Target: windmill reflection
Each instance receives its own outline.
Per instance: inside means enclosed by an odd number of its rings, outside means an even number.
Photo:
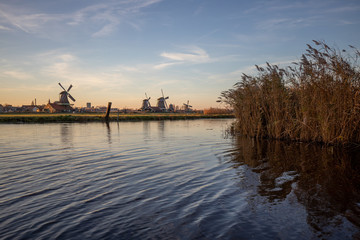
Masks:
[[[158,131],[159,139],[161,140],[165,138],[165,121],[158,121]]]
[[[234,168],[241,170],[240,166],[245,165],[249,166],[254,173],[258,174],[259,178],[259,182],[253,183],[257,188],[258,194],[265,197],[270,202],[274,203],[285,200],[291,192],[296,197],[297,201],[305,207],[307,214],[307,220],[309,225],[316,231],[320,231],[331,225],[335,227],[339,224],[338,222],[341,217],[345,217],[354,224],[360,227],[360,172],[359,153],[350,153],[334,148],[328,148],[305,144],[287,143],[276,141],[256,141],[238,136],[235,140],[235,149],[231,153],[231,163]]]
[[[148,121],[144,121],[142,122],[143,126],[143,131],[144,141],[150,141],[151,139],[151,131],[150,122]]]
[[[62,145],[66,148],[68,148],[72,147],[73,139],[73,128],[72,130],[73,125],[68,123],[63,123],[61,124],[60,125],[60,133],[61,141]]]

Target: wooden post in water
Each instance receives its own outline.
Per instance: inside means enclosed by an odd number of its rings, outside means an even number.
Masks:
[[[108,102],[108,105],[105,117],[105,121],[108,122],[109,120],[109,116],[111,108],[112,102]]]

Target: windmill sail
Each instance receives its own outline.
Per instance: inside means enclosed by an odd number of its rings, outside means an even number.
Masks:
[[[59,100],[58,104],[61,105],[69,105],[70,107],[70,101],[69,103],[68,97],[73,101],[75,102],[76,101],[69,93],[69,92],[72,87],[72,85],[69,86],[68,90],[65,90],[65,89],[60,82],[59,84],[58,82],[59,86],[65,91],[60,92],[59,96]]]
[[[188,99],[187,103],[183,103],[184,107],[184,111],[187,112],[191,112],[192,111],[191,107],[193,106],[189,105],[189,101]]]
[[[65,88],[60,84],[62,83],[58,83],[63,90],[66,91]]]
[[[68,96],[71,100],[75,102],[76,101],[69,93]]]

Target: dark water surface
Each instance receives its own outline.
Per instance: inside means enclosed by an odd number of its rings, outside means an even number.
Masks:
[[[228,137],[224,132],[233,120],[215,120],[165,121],[111,123],[107,125],[102,123],[74,124],[0,124],[0,239],[360,239],[360,198],[359,155],[343,153],[333,148],[322,148],[304,144],[288,144],[267,141],[257,142],[250,139]]]

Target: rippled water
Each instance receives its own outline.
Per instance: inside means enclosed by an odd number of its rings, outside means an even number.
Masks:
[[[161,121],[137,122],[72,124],[12,124],[0,125],[0,239],[318,239],[348,239],[360,237],[360,201],[358,156],[342,153],[331,148],[322,148],[301,144],[285,144],[277,142],[255,142],[249,139],[228,137],[224,132],[233,120],[191,120],[187,121]]]

